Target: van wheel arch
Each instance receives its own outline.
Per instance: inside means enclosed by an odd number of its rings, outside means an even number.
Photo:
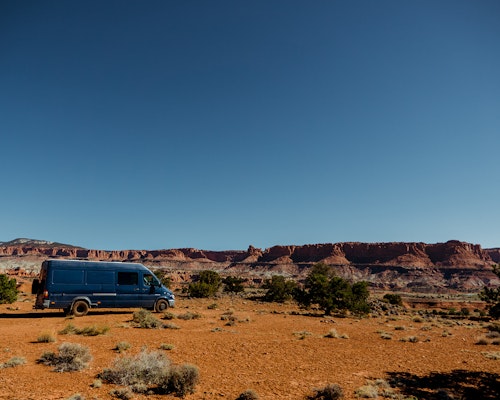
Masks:
[[[155,304],[154,308],[156,312],[162,312],[167,310],[169,306],[167,300],[163,299],[159,299]]]
[[[79,317],[84,316],[88,313],[90,307],[88,302],[84,300],[76,300],[73,304],[71,308],[71,312],[75,317]]]

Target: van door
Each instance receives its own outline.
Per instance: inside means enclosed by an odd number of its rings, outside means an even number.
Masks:
[[[128,271],[124,272],[118,271],[117,274],[117,281],[116,290],[117,294],[116,299],[116,307],[139,307],[142,305],[140,304],[141,288],[142,284],[139,283],[139,273],[136,271]]]
[[[147,272],[142,273],[142,283],[143,287],[141,289],[141,306],[144,308],[153,308],[155,303],[159,296],[160,283],[155,276]]]

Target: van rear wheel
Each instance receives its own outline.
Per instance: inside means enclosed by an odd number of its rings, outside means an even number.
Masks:
[[[157,301],[155,305],[155,311],[158,312],[162,312],[168,309],[169,306],[167,301],[163,299],[161,299]]]
[[[77,317],[85,316],[88,312],[89,308],[88,302],[81,300],[74,302],[72,309],[72,314]]]

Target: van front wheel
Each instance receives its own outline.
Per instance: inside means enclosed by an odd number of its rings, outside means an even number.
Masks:
[[[158,312],[162,312],[168,309],[168,305],[169,306],[167,301],[163,299],[161,299],[157,301],[155,305],[155,311]]]
[[[72,314],[77,317],[85,316],[88,312],[89,308],[88,302],[81,300],[74,302],[72,309]]]

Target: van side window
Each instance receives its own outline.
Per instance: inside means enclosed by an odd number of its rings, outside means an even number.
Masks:
[[[62,269],[58,270],[53,270],[53,283],[58,284],[84,284],[84,274],[83,270],[69,269],[65,270]]]
[[[137,285],[138,283],[138,273],[136,272],[118,272],[118,284],[121,285]]]

